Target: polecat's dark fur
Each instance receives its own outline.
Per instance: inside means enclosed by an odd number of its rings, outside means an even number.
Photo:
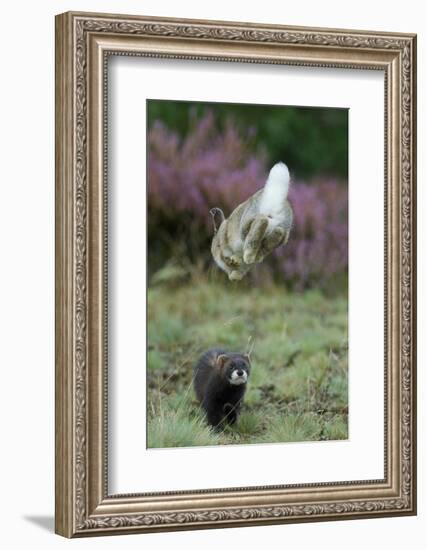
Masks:
[[[233,424],[237,419],[245,392],[250,371],[250,363],[248,355],[230,352],[219,348],[214,348],[207,351],[199,358],[194,371],[194,387],[197,398],[206,413],[208,423],[214,427],[220,428],[226,423]]]

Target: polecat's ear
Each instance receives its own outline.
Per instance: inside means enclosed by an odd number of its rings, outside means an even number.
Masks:
[[[224,366],[227,359],[227,355],[223,354],[217,357],[217,364],[219,368],[222,368]]]
[[[210,213],[212,217],[214,228],[214,233],[216,234],[221,224],[225,219],[225,216],[223,212],[220,208],[216,207],[210,210]],[[219,214],[219,220],[218,218],[217,220],[218,216]]]
[[[243,354],[243,356],[248,362],[249,363],[251,362],[250,355],[250,353],[247,353]]]

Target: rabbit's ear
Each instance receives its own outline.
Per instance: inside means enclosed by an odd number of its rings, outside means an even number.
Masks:
[[[220,226],[225,219],[225,217],[223,211],[219,208],[215,207],[210,210],[210,213],[212,217],[214,228],[214,233],[216,234]]]

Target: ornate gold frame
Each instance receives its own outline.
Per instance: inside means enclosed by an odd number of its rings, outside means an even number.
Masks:
[[[66,537],[248,525],[416,514],[416,483],[415,366],[416,352],[415,191],[416,35],[323,29],[81,13],[66,13],[56,17],[56,513],[56,532]],[[108,495],[106,479],[106,291],[104,281],[105,251],[105,177],[106,57],[113,54],[255,63],[292,64],[307,66],[361,68],[384,71],[385,77],[386,294],[385,431],[385,479],[290,486],[177,492],[139,495]]]

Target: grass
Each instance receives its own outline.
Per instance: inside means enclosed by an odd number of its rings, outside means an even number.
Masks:
[[[318,291],[307,291],[301,294],[289,292],[275,285],[265,289],[243,287],[238,284],[219,284],[202,279],[192,284],[172,288],[163,284],[150,287],[148,294],[148,447],[176,447],[244,443],[262,443],[348,439],[347,336],[347,301],[345,296],[327,297]],[[195,399],[192,387],[192,369],[199,355],[210,347],[221,346],[234,351],[246,351],[249,337],[253,339],[252,370],[242,412],[236,425],[218,433],[211,430],[205,422],[204,415]]]

